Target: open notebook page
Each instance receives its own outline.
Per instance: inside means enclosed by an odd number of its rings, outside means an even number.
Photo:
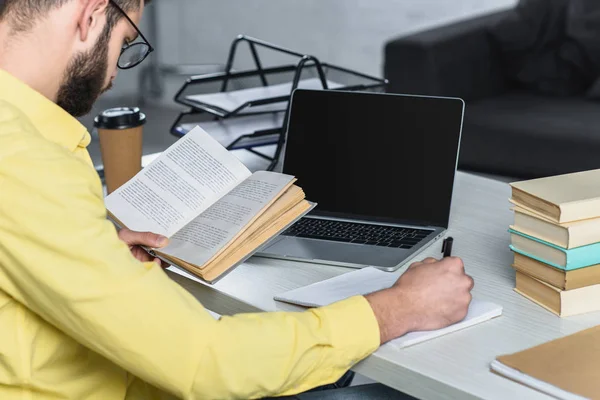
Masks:
[[[108,210],[128,228],[137,231],[149,231],[170,237],[223,196],[251,175],[250,171],[236,158],[201,128],[197,127],[170,147],[159,157],[129,181],[107,197],[105,203]]]
[[[380,290],[391,287],[397,279],[397,275],[381,271],[372,267],[368,267],[332,278],[327,280],[303,287],[275,296],[274,300],[310,307],[316,307],[328,305],[358,295],[365,295]],[[492,303],[474,299],[470,305],[467,317],[463,321],[448,327],[434,331],[412,332],[390,342],[394,346],[401,348],[410,346],[457,331],[494,318],[501,315],[502,307]]]

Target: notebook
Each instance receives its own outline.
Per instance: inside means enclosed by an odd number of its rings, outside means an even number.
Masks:
[[[365,295],[373,292],[391,287],[398,278],[397,274],[392,274],[372,267],[368,267],[310,285],[289,291],[273,297],[278,301],[309,307],[318,307],[327,305],[358,295]],[[442,329],[433,331],[413,332],[389,342],[397,348],[404,348],[445,335],[492,319],[502,314],[502,307],[493,303],[474,299],[470,305],[467,317],[461,322]]]
[[[578,399],[589,398],[596,399],[600,398],[600,345],[600,325],[514,354],[499,356],[491,365],[492,371],[520,383],[538,390],[559,399]]]
[[[516,382],[537,390],[544,393],[561,400],[585,400],[588,398],[571,393],[553,385],[537,379],[519,371],[519,370],[509,367],[496,360],[491,363],[491,370],[497,374],[505,377]]]

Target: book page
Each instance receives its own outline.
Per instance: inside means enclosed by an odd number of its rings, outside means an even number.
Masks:
[[[227,272],[234,268],[251,256],[259,247],[266,246],[282,232],[311,210],[316,204],[304,200],[304,192],[297,186],[291,185],[285,192],[266,208],[263,213],[246,227],[241,234],[236,237],[220,252],[200,268],[195,265],[186,262],[178,258],[169,256],[157,250],[157,256],[178,268],[188,271],[206,282],[213,283]]]
[[[149,231],[170,237],[252,174],[239,160],[198,126],[179,140],[133,178],[106,198],[105,202],[108,210],[128,228],[137,231]]]
[[[288,175],[264,171],[259,171],[247,179],[176,233],[171,239],[169,245],[160,252],[173,256],[200,267],[215,256],[247,226],[288,187],[294,182],[295,178]]]

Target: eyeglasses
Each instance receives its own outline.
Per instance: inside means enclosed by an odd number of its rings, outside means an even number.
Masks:
[[[113,0],[109,0],[109,3],[113,5],[129,22],[137,32],[139,36],[143,41],[134,43],[127,43],[123,45],[117,64],[118,68],[123,69],[130,69],[140,64],[154,49],[136,25],[118,4]]]

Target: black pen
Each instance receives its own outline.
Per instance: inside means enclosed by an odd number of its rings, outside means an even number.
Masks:
[[[454,239],[451,237],[447,237],[443,242],[442,248],[443,256],[445,259],[447,257],[451,257],[453,243]]]

